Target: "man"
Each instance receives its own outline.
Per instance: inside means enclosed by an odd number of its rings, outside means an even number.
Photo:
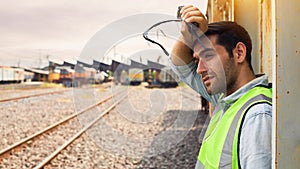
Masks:
[[[215,109],[206,132],[200,149],[197,163],[195,168],[231,168],[254,169],[271,168],[271,135],[272,131],[271,126],[272,120],[272,90],[268,84],[268,78],[266,75],[256,76],[253,71],[251,64],[251,58],[252,42],[246,30],[239,25],[233,22],[220,22],[208,24],[202,13],[195,6],[184,6],[180,12],[183,20],[181,33],[183,34],[174,46],[171,57],[171,66],[180,78],[214,105]],[[200,31],[188,29],[189,24],[197,25]],[[192,33],[193,30],[198,32]],[[192,36],[197,34],[198,37]]]

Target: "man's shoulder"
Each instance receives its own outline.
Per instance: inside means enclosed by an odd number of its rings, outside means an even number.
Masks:
[[[248,100],[249,104],[248,108],[246,110],[246,115],[245,119],[260,115],[265,114],[271,116],[272,116],[272,84],[267,84],[269,85],[260,85],[256,86],[252,89],[256,89],[258,90],[254,91],[252,97]]]
[[[266,102],[261,102],[259,103],[252,105],[254,106],[249,107],[249,108],[246,113],[246,117],[247,117],[251,118],[249,117],[256,116],[261,114],[265,114],[271,116],[272,116],[272,105]]]

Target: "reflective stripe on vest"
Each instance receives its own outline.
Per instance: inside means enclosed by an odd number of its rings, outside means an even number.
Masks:
[[[205,167],[206,168],[239,168],[238,150],[239,138],[239,132],[242,125],[242,122],[245,115],[252,106],[261,103],[266,103],[271,104],[272,96],[272,89],[268,89],[264,87],[256,87],[250,90],[230,107],[226,112],[220,121],[219,120],[220,115],[222,110],[216,113],[212,118],[211,122],[208,127],[207,133],[205,134],[204,141],[200,150],[198,158]]]

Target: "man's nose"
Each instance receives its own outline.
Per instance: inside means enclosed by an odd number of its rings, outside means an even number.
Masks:
[[[197,69],[197,73],[201,75],[205,72],[207,71],[207,69],[204,62],[202,58],[199,58],[198,66]]]

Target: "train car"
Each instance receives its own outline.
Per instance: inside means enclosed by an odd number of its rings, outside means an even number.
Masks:
[[[96,84],[99,84],[105,82],[106,80],[109,76],[106,72],[102,71],[99,72],[94,75],[94,80]]]
[[[120,76],[120,84],[123,85],[129,85],[130,83],[128,73],[126,70],[122,70],[124,71],[121,71]]]
[[[177,84],[178,79],[176,74],[172,70],[170,67],[164,67],[160,69],[157,69],[153,70],[149,69],[148,76],[148,85],[145,87],[150,88],[173,88],[178,86],[178,82]]]
[[[97,73],[96,69],[87,67],[83,67],[84,71],[84,79],[85,83],[92,84],[96,83],[95,82],[95,76]],[[98,80],[100,80],[99,78]]]
[[[3,66],[1,67],[0,68],[0,83],[22,83],[22,82],[31,80],[33,78],[33,74],[30,72],[25,71],[23,68],[19,68]],[[25,76],[26,74],[26,78]]]
[[[144,73],[143,69],[137,68],[130,68],[128,71],[128,76],[129,84],[132,85],[140,85],[144,80]]]
[[[1,79],[0,77],[1,83],[10,83],[14,82],[15,75],[14,75],[15,73],[14,68],[10,67],[0,67],[1,73]]]
[[[54,69],[53,71],[49,72],[48,78],[48,82],[53,83],[59,83],[60,79],[60,70],[58,69]]]
[[[96,69],[92,68],[85,67],[82,65],[76,65],[75,70],[73,74],[73,86],[78,87],[87,84],[94,84],[95,82],[95,74],[97,73]]]
[[[49,72],[48,78],[48,82],[53,83],[60,83],[67,87],[71,87],[72,85],[72,80],[74,72],[74,69],[70,69],[72,68],[68,66],[60,66],[58,67],[57,67],[53,70]]]
[[[24,73],[25,73],[24,69],[20,68],[13,68],[14,72],[14,82],[15,82],[19,83],[24,82],[25,76],[24,78]]]
[[[177,76],[173,70],[169,67],[164,67],[164,69],[163,67],[157,77],[157,80],[160,85],[160,87],[164,88],[177,87],[178,85],[177,78],[178,80]]]
[[[60,71],[59,81],[58,82],[63,84],[64,86],[69,87],[73,86],[72,84],[72,80],[74,72],[74,70],[70,68],[61,68]]]

